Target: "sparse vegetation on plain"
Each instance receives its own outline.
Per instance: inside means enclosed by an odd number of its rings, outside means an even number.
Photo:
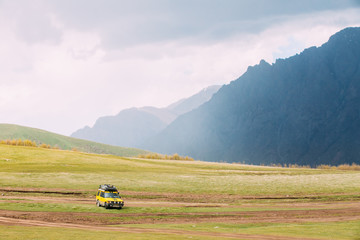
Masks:
[[[114,239],[121,239],[125,236],[137,239],[185,239],[191,236],[196,239],[211,239],[218,233],[217,239],[240,238],[246,239],[246,236],[285,236],[303,238],[308,237],[330,239],[350,239],[358,233],[356,227],[360,220],[360,172],[353,170],[270,167],[195,161],[180,161],[156,159],[130,158],[51,149],[44,148],[6,145],[0,144],[0,229],[4,220],[9,225],[15,225],[0,233],[0,238],[15,239],[19,236],[15,234],[22,222],[13,223],[10,221],[26,221],[28,227],[22,227],[22,233],[26,233],[33,239],[45,239],[37,233],[45,226],[51,236],[55,236],[64,229],[64,239],[71,239],[69,235],[75,233],[92,240],[93,233],[79,227],[95,230],[105,236],[122,236]],[[96,208],[94,195],[99,183],[110,183],[117,186],[127,205],[121,210]],[[36,225],[44,219],[51,219],[42,227]],[[329,228],[342,230],[326,235]],[[58,228],[62,223],[75,224]]]
[[[349,170],[356,171],[360,170],[360,165],[356,164],[357,163],[354,163],[350,164],[342,164],[335,166],[334,166],[323,164],[313,167],[315,168],[320,169],[324,169],[341,170]],[[277,163],[279,164],[271,164],[269,165],[273,167],[288,168],[302,168],[307,169],[312,168],[311,166],[307,165],[289,164],[283,164]],[[265,166],[267,165],[263,165],[261,166]]]
[[[194,161],[194,159],[190,157],[186,156],[180,156],[180,155],[176,153],[172,155],[167,155],[155,153],[151,153],[147,154],[142,154],[138,155],[138,158],[153,159],[170,160],[175,160],[190,161]]]
[[[353,163],[351,165],[349,164],[343,164],[336,166],[324,165],[320,165],[316,167],[319,169],[332,169],[343,170],[360,171],[360,165]]]
[[[196,161],[180,161],[125,158],[107,155],[100,155],[69,151],[58,151],[50,149],[0,145],[0,169],[4,174],[0,174],[0,183],[5,186],[20,187],[60,188],[69,189],[81,188],[91,190],[102,182],[110,182],[115,185],[120,185],[122,190],[133,191],[158,192],[230,194],[247,195],[307,194],[328,193],[351,193],[359,187],[360,174],[346,171],[327,169],[311,169],[279,168],[220,163],[212,163]]]
[[[11,139],[7,139],[5,140],[0,140],[0,144],[3,144],[15,146],[19,146],[36,147],[46,148],[51,149],[49,148],[60,149],[57,146],[53,147],[50,146],[50,145],[43,143],[39,145],[34,141],[32,141],[28,139],[24,140],[20,139],[15,139],[9,140]]]

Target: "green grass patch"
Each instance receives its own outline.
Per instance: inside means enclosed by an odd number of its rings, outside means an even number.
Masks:
[[[68,240],[81,240],[85,239],[90,240],[106,239],[119,240],[145,240],[149,239],[158,240],[165,240],[172,239],[176,240],[191,239],[200,240],[211,239],[215,240],[220,238],[212,237],[195,236],[183,235],[168,234],[154,233],[131,233],[110,231],[90,230],[70,229],[50,227],[42,227],[10,226],[0,226],[0,239],[17,240],[21,240],[25,239],[32,240],[55,240],[59,239]]]
[[[181,213],[225,213],[238,212],[261,211],[277,211],[300,210],[308,210],[325,209],[321,207],[317,208],[292,208],[288,207],[286,208],[278,206],[279,207],[248,207],[244,208],[239,206],[240,207],[152,207],[127,207],[125,202],[124,209],[106,209],[102,207],[96,207],[94,201],[94,205],[74,203],[55,203],[21,202],[21,200],[17,202],[11,202],[11,199],[7,199],[7,201],[0,201],[0,209],[5,210],[30,211],[55,212],[75,212],[102,213],[125,214],[140,214],[144,213],[149,214],[174,213],[172,214]]]
[[[0,145],[0,186],[19,187],[54,188],[90,190],[95,191],[100,183],[111,183],[117,185],[120,190],[150,192],[209,194],[256,195],[290,195],[323,194],[351,194],[360,192],[360,172],[333,170],[303,169],[294,169],[248,166],[237,164],[211,163],[192,161],[151,160],[125,158],[107,155],[90,154],[68,151]]]
[[[330,222],[324,223],[320,222],[296,223],[265,223],[243,224],[219,223],[214,222],[210,223],[184,224],[159,224],[155,225],[147,224],[125,225],[127,226],[140,228],[159,228],[194,231],[209,232],[238,233],[236,234],[254,234],[295,237],[314,238],[326,239],[351,240],[360,239],[360,220],[356,221],[336,222]]]

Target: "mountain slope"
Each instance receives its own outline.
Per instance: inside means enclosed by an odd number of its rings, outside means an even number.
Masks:
[[[247,162],[256,164],[285,163],[294,163],[305,165],[356,163],[360,162],[360,28],[347,28],[331,37],[328,42],[318,48],[314,47],[307,49],[300,54],[284,60],[277,60],[275,64],[271,65],[262,60],[259,65],[248,68],[247,72],[238,79],[220,89],[211,100],[195,110],[181,116],[171,124],[155,138],[148,143],[148,149],[166,153],[178,153],[209,161]]]
[[[117,146],[113,146],[97,143],[65,136],[53,133],[38,129],[9,124],[0,124],[0,140],[13,139],[20,139],[24,140],[26,139],[34,141],[38,143],[43,143],[48,144],[52,146],[57,146],[64,150],[69,150],[75,148],[80,151],[92,153],[110,154],[114,155],[127,157],[136,156],[140,154],[148,153],[149,152],[140,149],[119,147]]]
[[[184,99],[181,100],[168,106],[166,109],[172,112],[177,114],[177,116],[179,116],[185,113],[197,108],[204,103],[210,100],[213,95],[219,90],[221,86],[217,85],[213,85],[202,90],[198,93],[188,98]]]
[[[147,139],[160,131],[166,127],[166,123],[162,121],[157,117],[152,114],[137,108],[122,110],[118,115],[99,118],[96,122],[93,128],[89,128],[83,129],[76,132],[71,136],[75,137],[89,139],[107,144],[130,147],[139,146],[143,143],[143,139]]]
[[[140,108],[133,108],[124,110],[115,116],[108,116],[99,118],[92,128],[86,127],[75,132],[71,136],[73,137],[90,140],[107,144],[121,146],[142,148],[145,142],[159,133],[182,113],[190,111],[199,106],[210,99],[215,92],[221,87],[219,86],[211,86],[188,98],[180,101],[165,108],[146,107]]]

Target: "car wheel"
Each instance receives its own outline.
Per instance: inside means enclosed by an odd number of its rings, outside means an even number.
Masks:
[[[96,206],[99,207],[100,207],[100,204],[98,200],[96,202]]]
[[[106,202],[105,204],[105,208],[108,209],[109,207],[109,206]]]

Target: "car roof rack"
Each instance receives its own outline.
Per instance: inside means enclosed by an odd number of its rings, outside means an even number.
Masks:
[[[99,185],[99,189],[101,189],[107,191],[117,191],[117,189],[114,185],[108,184],[101,184],[103,185]]]

